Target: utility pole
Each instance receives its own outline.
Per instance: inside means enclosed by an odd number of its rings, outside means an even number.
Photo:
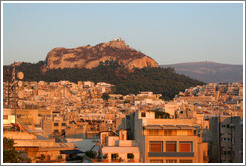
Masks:
[[[8,85],[7,94],[8,92],[7,97],[7,105],[9,106],[10,92],[10,83],[9,85],[10,81],[10,77],[11,79],[10,75],[11,76],[9,72],[9,69],[7,69],[7,87]]]
[[[17,121],[17,113],[16,108],[17,106],[16,95],[17,97],[16,92],[16,86],[14,84],[14,103],[15,117],[15,125]]]

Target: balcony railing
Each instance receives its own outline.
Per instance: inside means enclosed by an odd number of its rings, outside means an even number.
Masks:
[[[194,157],[194,152],[149,152],[148,155],[150,157]]]

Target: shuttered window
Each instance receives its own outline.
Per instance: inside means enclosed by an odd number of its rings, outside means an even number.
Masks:
[[[3,119],[8,119],[8,115],[3,115]]]
[[[177,142],[173,141],[168,142],[167,140],[166,145],[166,152],[176,152],[176,143]]]
[[[163,142],[159,142],[161,141],[157,142],[150,142],[150,152],[162,152],[162,148]]]
[[[180,152],[192,152],[193,148],[192,150],[192,142],[181,142],[179,143],[180,147]]]
[[[152,136],[158,135],[159,131],[160,130],[152,129],[154,130],[149,130],[149,135]]]

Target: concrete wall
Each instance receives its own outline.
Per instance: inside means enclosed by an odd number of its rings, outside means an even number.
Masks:
[[[32,139],[36,139],[37,137],[33,134],[31,134],[27,132],[16,132],[12,131],[14,132],[8,131],[4,132],[3,133],[3,137],[6,137],[10,139],[29,139],[27,140]]]

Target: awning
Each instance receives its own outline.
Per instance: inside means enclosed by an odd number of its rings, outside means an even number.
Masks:
[[[178,126],[180,125],[174,126],[167,126],[169,125],[165,126],[155,125],[151,126],[153,125],[147,125],[149,126],[145,126],[144,129],[154,129],[159,130],[157,129],[162,130],[160,129],[169,130],[177,129],[175,130],[182,129],[197,129],[195,127],[191,126],[180,126],[182,125]]]
[[[72,154],[85,153],[79,150],[60,150],[61,154]]]
[[[155,125],[154,127],[154,125],[152,126],[149,125],[144,127],[146,129],[162,129],[162,127],[160,126]]]

